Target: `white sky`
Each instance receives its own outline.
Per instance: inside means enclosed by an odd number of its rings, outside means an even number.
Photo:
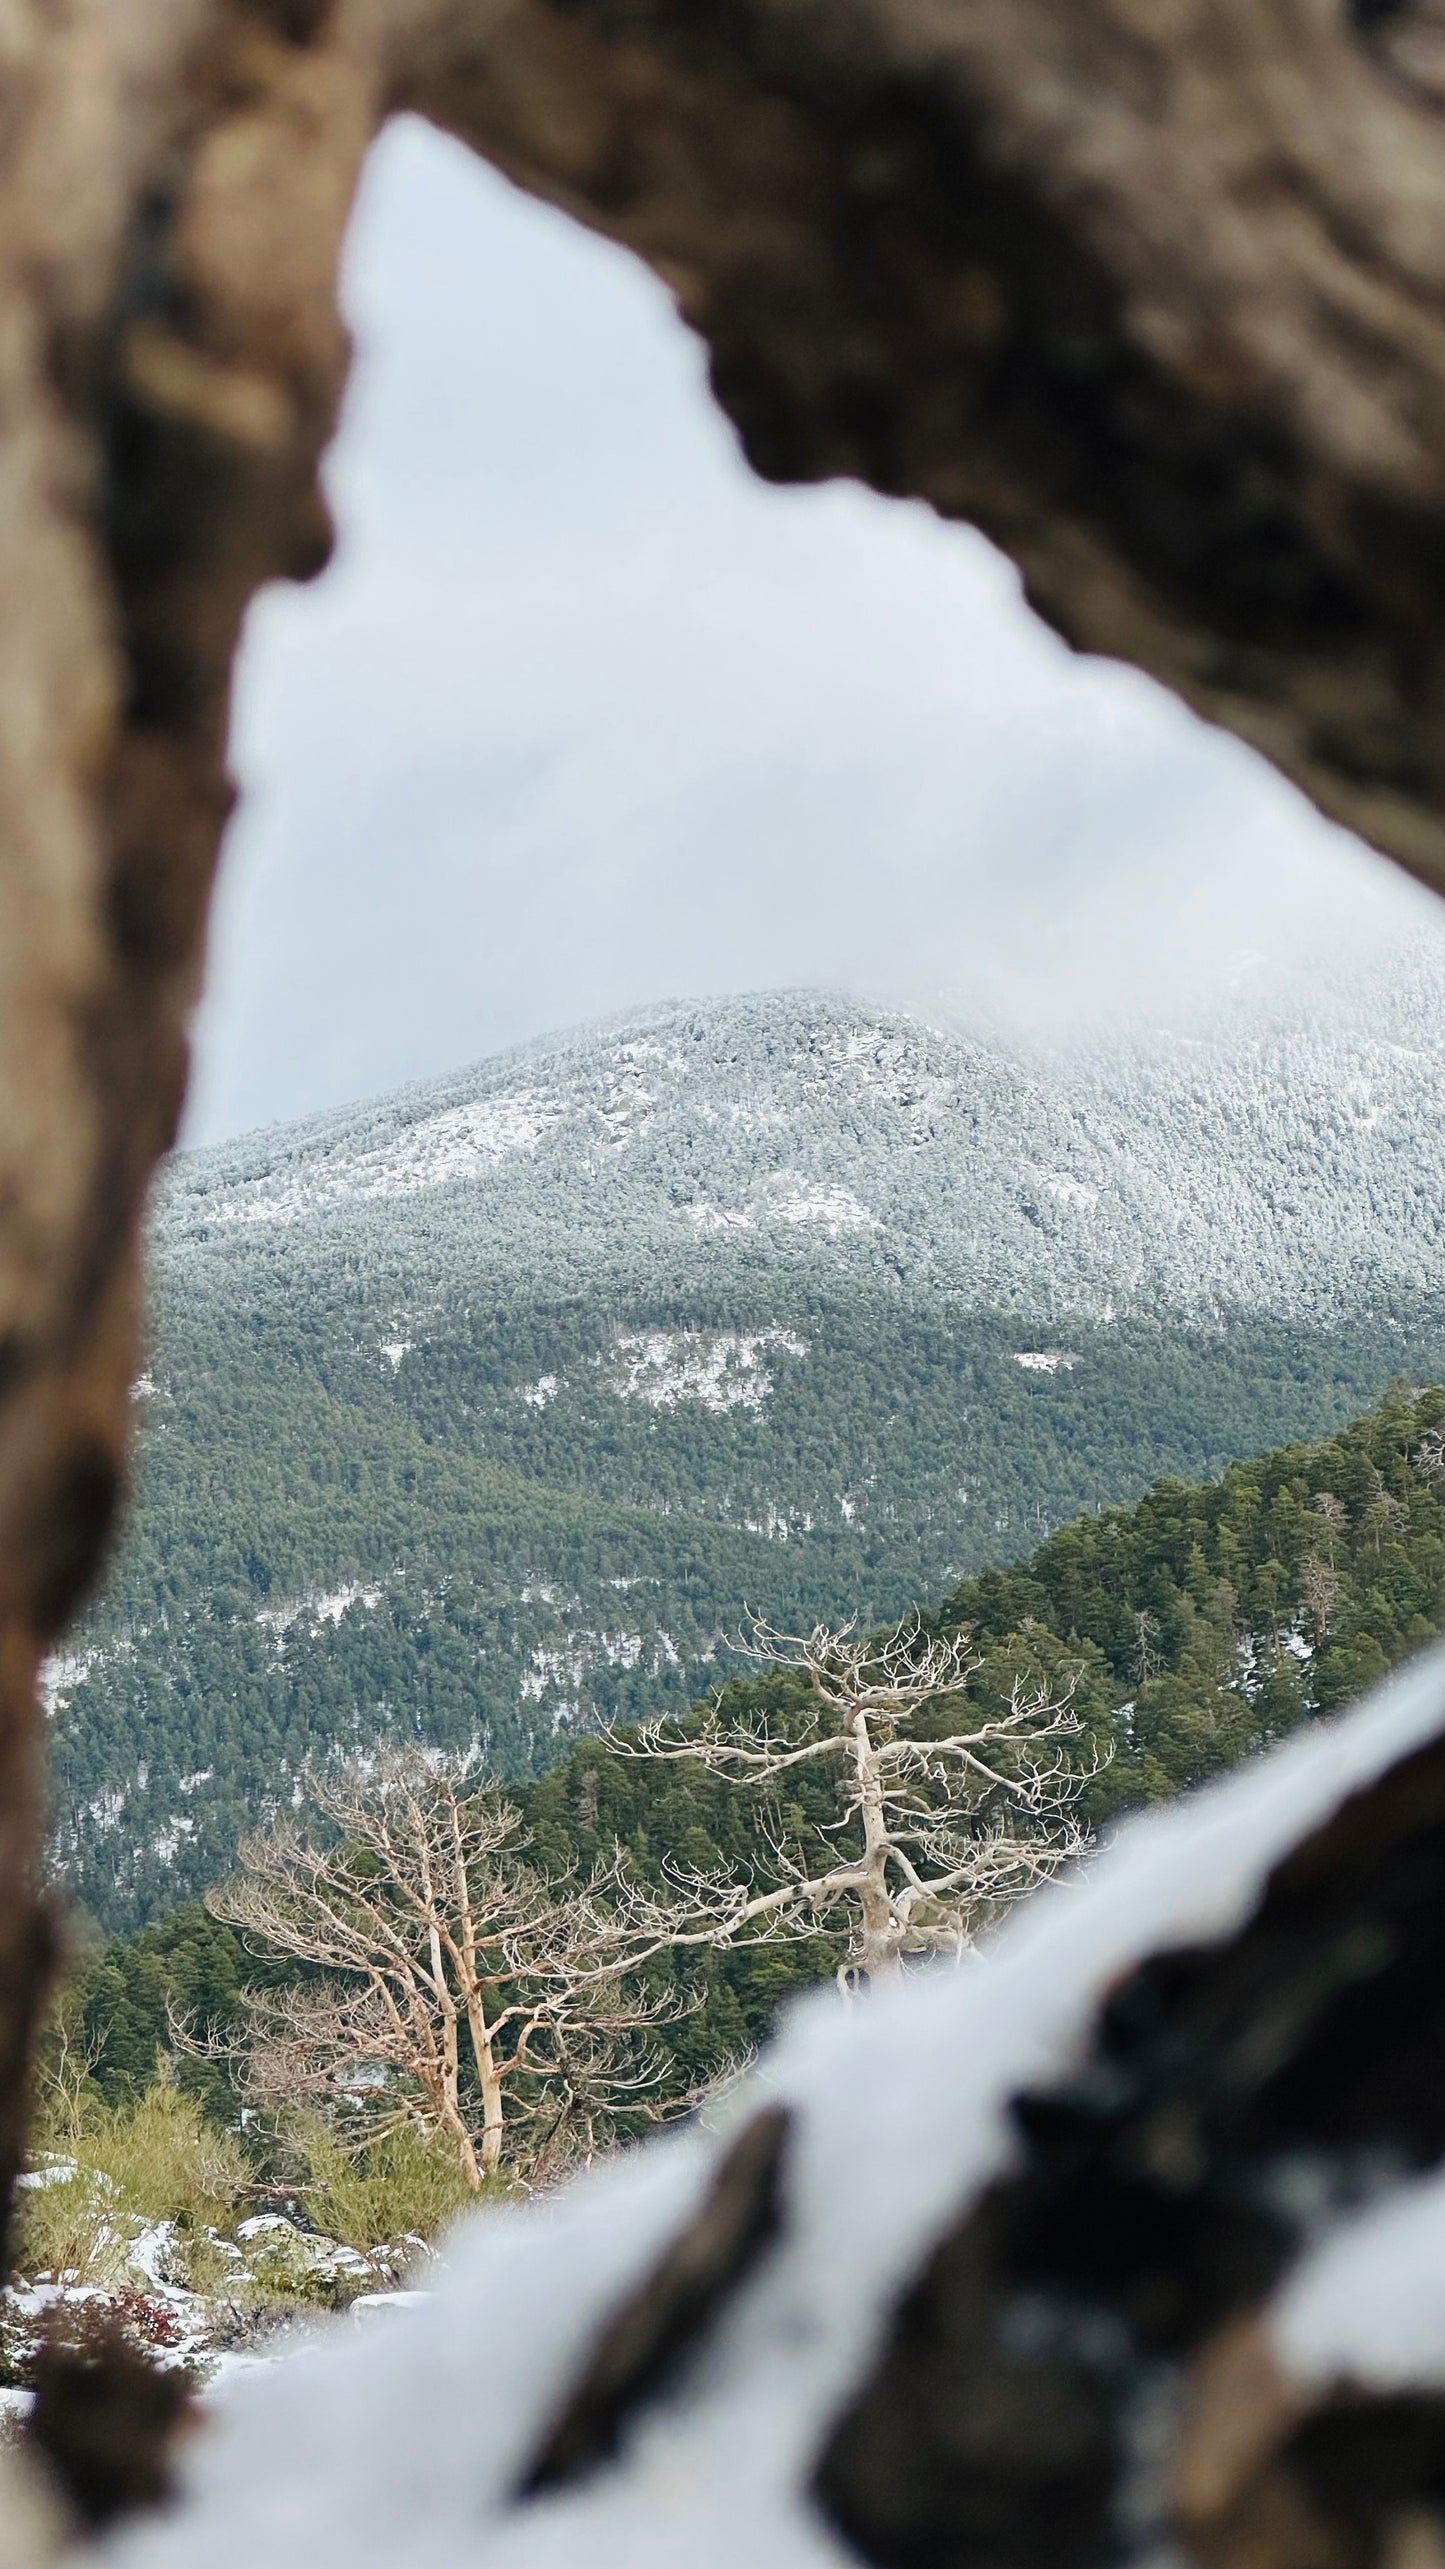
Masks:
[[[343,537],[335,563],[310,590],[271,590],[254,609],[240,672],[234,747],[245,796],[226,856],[188,1132],[198,1142],[450,1068],[503,1044],[655,998],[812,983],[975,1021],[1044,1021],[1130,1006],[1174,1016],[1230,985],[1445,929],[1445,913],[1316,815],[1269,770],[1129,670],[1074,658],[1022,605],[1013,571],[976,536],[850,486],[776,493],[751,479],[706,392],[702,353],[647,272],[503,183],[449,141],[406,122],[376,147],[352,233],[346,286],[358,362],[330,477]]]

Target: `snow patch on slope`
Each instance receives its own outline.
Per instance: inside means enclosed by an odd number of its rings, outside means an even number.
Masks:
[[[735,1409],[761,1410],[773,1388],[773,1379],[762,1360],[769,1350],[805,1357],[807,1343],[791,1331],[775,1328],[758,1332],[618,1331],[615,1342],[616,1360],[609,1372],[609,1386],[623,1399],[637,1399],[656,1409],[671,1409],[689,1400],[717,1413]]]
[[[354,1608],[372,1609],[380,1602],[381,1588],[352,1580],[329,1592],[320,1592],[258,1608],[254,1620],[280,1637],[298,1623],[338,1625],[344,1616]]]
[[[781,1193],[773,1200],[770,1209],[779,1219],[790,1224],[817,1225],[834,1236],[843,1231],[881,1228],[880,1220],[846,1187],[839,1185],[800,1184]]]
[[[407,1196],[468,1181],[518,1155],[533,1153],[564,1118],[563,1103],[527,1090],[474,1100],[410,1124],[389,1141],[372,1150],[282,1163],[279,1168],[224,1196],[212,1209],[211,1218],[222,1222],[291,1223],[338,1205]]]

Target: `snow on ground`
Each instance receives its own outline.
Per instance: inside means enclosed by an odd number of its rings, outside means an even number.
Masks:
[[[768,1208],[776,1218],[793,1225],[815,1225],[835,1236],[842,1231],[880,1228],[878,1217],[843,1185],[798,1184],[786,1187],[772,1199]]]
[[[750,1230],[755,1227],[753,1214],[743,1207],[728,1207],[699,1198],[683,1207],[684,1216],[700,1234]]]
[[[966,1088],[960,1079],[937,1075],[920,1058],[920,1046],[904,1037],[872,1027],[853,1032],[840,1043],[828,1047],[828,1058],[847,1064],[853,1086],[865,1094],[871,1093],[899,1113],[913,1149],[924,1147],[967,1104]]]
[[[449,1108],[410,1124],[374,1149],[282,1158],[279,1167],[231,1190],[213,1207],[212,1218],[227,1223],[292,1223],[341,1204],[413,1195],[434,1188],[466,1182],[518,1155],[532,1154],[566,1117],[566,1104],[532,1089],[520,1089]]]
[[[254,1620],[280,1637],[298,1622],[338,1625],[345,1614],[359,1606],[364,1610],[375,1609],[382,1593],[379,1587],[352,1580],[330,1591],[321,1592],[257,1609]]]
[[[777,1328],[751,1333],[679,1330],[617,1331],[614,1360],[609,1370],[609,1385],[621,1398],[637,1398],[653,1408],[671,1409],[688,1400],[719,1413],[734,1409],[760,1410],[773,1389],[773,1379],[762,1360],[767,1352],[777,1351],[801,1357],[807,1353],[806,1342],[788,1330]]]
[[[669,1632],[619,1628],[583,1629],[572,1632],[563,1643],[534,1647],[518,1687],[523,1700],[539,1702],[558,1690],[566,1690],[571,1710],[578,1710],[577,1698],[603,1670],[636,1669],[645,1659],[650,1669],[681,1664],[678,1646]],[[608,1583],[625,1587],[635,1583],[619,1581]]]
[[[1064,1173],[1023,1163],[1020,1172],[1022,1179],[1041,1188],[1057,1202],[1081,1211],[1091,1212],[1099,1202],[1100,1190],[1098,1186],[1083,1182]]]
[[[212,2290],[196,2291],[187,2282],[191,2244],[169,2219],[149,2223],[118,2211],[104,2177],[93,2177],[98,2196],[110,2210],[107,2231],[96,2244],[108,2281],[82,2283],[73,2276],[20,2280],[0,2291],[0,2326],[8,2361],[35,2350],[48,2330],[103,2320],[118,2324],[164,2366],[185,2366],[210,2397],[248,2371],[271,2366],[315,2335],[329,2303],[337,2310],[419,2308],[430,2298],[429,2291],[397,2287],[422,2252],[420,2241],[402,2241],[366,2256],[334,2239],[303,2229],[283,2214],[261,2214],[239,2223],[233,2237],[207,2232],[207,2259],[221,2277]],[[23,2188],[67,2183],[77,2175],[75,2162],[54,2157],[17,2180]],[[6,2413],[23,2414],[30,2396],[22,2387],[0,2392]]]
[[[1032,1350],[1018,1352],[1013,1355],[1013,1362],[1022,1369],[1049,1375],[1071,1370],[1081,1361],[1077,1354],[1061,1350]]]
[[[456,2236],[434,2302],[362,2332],[335,2333],[276,2377],[238,2383],[216,2428],[187,2461],[188,2503],[106,2547],[120,2569],[386,2569],[421,2557],[454,2569],[846,2569],[848,2557],[804,2495],[824,2432],[870,2358],[898,2294],[937,2235],[1012,2157],[1009,2097],[1063,2072],[1082,2050],[1102,1996],[1131,1963],[1155,1949],[1223,1939],[1245,1922],[1274,1863],[1349,1795],[1445,1726],[1445,1652],[1435,1650],[1378,1690],[1352,1716],[1299,1734],[1269,1758],[1190,1800],[1128,1823],[1082,1879],[1055,1885],[1014,1913],[988,1957],[841,2010],[831,1993],[806,2001],[732,2102],[735,2119],[774,2100],[794,2109],[782,2234],[721,2316],[703,2354],[641,2415],[614,2466],[541,2500],[519,2501],[514,2489],[598,2325],[698,2203],[725,2139],[691,2131],[620,2156],[540,2206],[490,2213]],[[1350,2272],[1305,2264],[1294,2328],[1307,2350],[1325,2342],[1328,2313],[1350,2306]],[[1419,2193],[1414,2244],[1445,2219],[1439,2193]]]
[[[94,1644],[59,1650],[49,1655],[41,1664],[38,1680],[38,1690],[46,1716],[53,1716],[68,1700],[70,1695],[97,1668],[121,1654],[130,1645],[117,1641],[108,1648]]]

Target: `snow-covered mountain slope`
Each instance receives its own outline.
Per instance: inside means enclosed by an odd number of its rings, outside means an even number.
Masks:
[[[1445,1378],[1443,985],[1422,968],[1331,999],[1332,1034],[1255,1016],[1207,1038],[1135,1037],[1105,1053],[1028,1058],[812,993],[656,1009],[386,1100],[175,1163],[155,1215],[155,1341],[137,1395],[142,1471],[133,1528],[104,1600],[50,1672],[60,1851],[95,1914],[125,1924],[215,1877],[248,1821],[309,1753],[395,1729],[484,1748],[504,1775],[535,1770],[584,1728],[688,1703],[716,1681],[748,1608],[784,1621],[898,1615],[991,1560],[1016,1558],[1079,1510],[1133,1498],[1163,1473],[1205,1478],[1229,1459],[1332,1430],[1374,1404],[1392,1377]]]
[[[925,1282],[987,1307],[1066,1315],[1263,1313],[1327,1317],[1437,1299],[1445,1266],[1445,975],[1424,961],[1335,994],[1330,1032],[1291,1018],[1238,1020],[1208,1037],[1136,1034],[1105,1049],[1025,1057],[841,999],[801,993],[667,1007],[490,1061],[451,1079],[179,1161],[162,1196],[156,1231],[163,1249],[280,1234],[300,1242],[341,1222],[382,1244],[425,1223],[463,1234],[482,1265],[568,1276],[598,1268],[676,1274],[766,1266]]]

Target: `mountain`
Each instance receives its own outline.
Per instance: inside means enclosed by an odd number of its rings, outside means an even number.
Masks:
[[[891,1616],[1091,1507],[1132,1497],[1165,1471],[1202,1475],[1273,1440],[1336,1428],[1397,1377],[1445,1373],[1441,967],[1423,958],[1330,996],[1328,1034],[1286,1006],[1190,1036],[1139,1033],[1079,1052],[1008,1049],[809,992],[664,1008],[487,1061],[468,1073],[175,1162],[154,1210],[154,1353],[137,1389],[142,1451],[133,1523],[103,1600],[51,1671],[59,1859],[107,1925],[133,1925],[204,1884],[307,1753],[393,1727],[450,1742],[479,1738],[503,1775],[535,1772],[598,1720],[689,1702],[731,1665],[726,1643],[748,1605],[781,1617]]]
[[[162,1198],[155,1235],[163,1263],[328,1271],[347,1258],[378,1287],[387,1270],[399,1296],[377,1344],[399,1370],[415,1324],[445,1310],[450,1274],[435,1273],[424,1240],[474,1280],[535,1278],[553,1297],[594,1292],[599,1281],[704,1292],[783,1276],[929,1290],[1038,1319],[1276,1314],[1305,1320],[1409,1309],[1440,1291],[1443,968],[1423,959],[1345,993],[1354,1019],[1323,1035],[1300,1015],[1238,1020],[1208,1037],[1137,1034],[1110,1047],[1028,1056],[808,992],[672,1008],[509,1054],[458,1076],[180,1161]]]

